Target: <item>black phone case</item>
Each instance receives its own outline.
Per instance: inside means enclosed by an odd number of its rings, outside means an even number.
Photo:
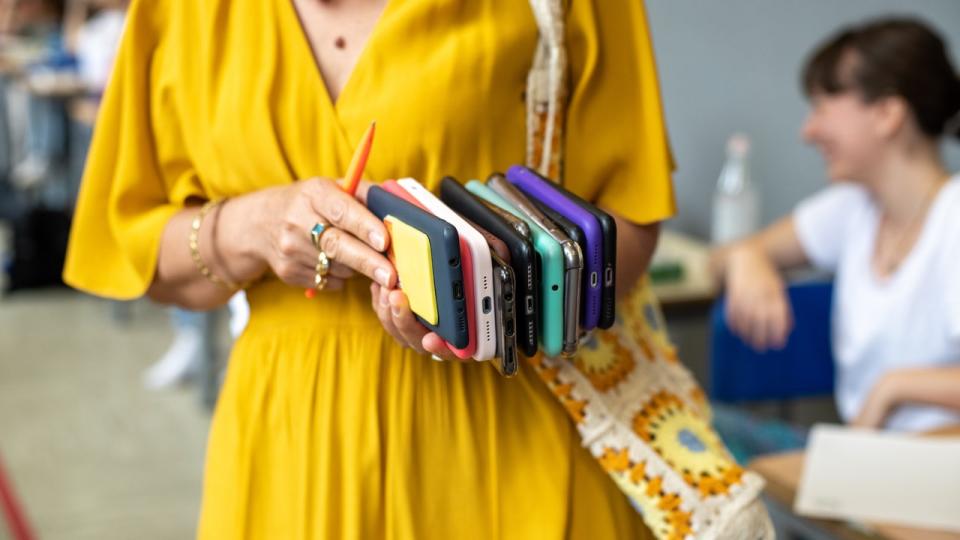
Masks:
[[[536,263],[536,253],[531,242],[514,229],[512,225],[485,206],[483,202],[468,191],[452,177],[445,177],[440,184],[440,192],[441,200],[457,212],[485,229],[502,240],[507,245],[511,258],[511,267],[515,274],[517,304],[516,314],[519,328],[524,331],[517,333],[517,342],[526,356],[533,356],[537,352],[539,330],[538,326],[539,314],[539,276]]]
[[[466,309],[458,233],[452,225],[389,193],[377,186],[372,186],[367,197],[367,206],[373,214],[382,220],[388,215],[392,215],[424,233],[430,241],[435,290],[438,312],[438,325],[429,324],[418,316],[418,320],[456,348],[465,348],[468,343],[468,335]]]
[[[617,235],[616,222],[610,215],[566,189],[557,183],[551,181],[552,186],[570,200],[593,215],[600,222],[603,239],[602,253],[603,273],[601,293],[601,311],[597,326],[602,329],[610,328],[615,322],[615,309],[616,255]],[[584,245],[578,240],[577,241],[583,250]],[[541,204],[538,208],[546,206]],[[552,219],[552,215],[546,214]],[[562,224],[561,228],[566,229]]]

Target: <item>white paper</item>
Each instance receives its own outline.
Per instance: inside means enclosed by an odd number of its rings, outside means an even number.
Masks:
[[[927,437],[915,435],[861,430],[829,425],[817,425],[812,431],[807,450],[804,469],[794,509],[799,515],[857,520],[960,532],[960,437]]]

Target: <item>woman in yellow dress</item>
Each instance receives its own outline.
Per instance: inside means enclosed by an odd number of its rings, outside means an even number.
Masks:
[[[74,287],[112,298],[148,297],[202,310],[223,305],[238,284],[249,282],[250,324],[235,345],[209,437],[199,538],[630,538],[650,535],[640,516],[585,449],[564,410],[527,365],[516,379],[504,380],[486,363],[434,362],[429,354],[443,352],[435,338],[413,322],[402,294],[394,293],[396,273],[380,252],[389,240],[380,222],[336,186],[364,129],[376,119],[377,139],[366,170],[372,181],[411,175],[432,188],[447,173],[465,181],[525,160],[524,87],[538,35],[529,3],[515,0],[450,1],[184,0],[135,0],[96,128],[76,213],[64,278]],[[673,213],[670,162],[645,14],[640,2],[573,0],[565,19],[571,79],[564,144],[567,186],[618,217],[619,291],[627,291],[645,269],[656,238],[657,223]],[[326,287],[311,300],[303,294],[313,284],[317,255],[308,232],[317,221],[330,225],[321,246],[334,261]],[[188,239],[199,224],[193,250]]]

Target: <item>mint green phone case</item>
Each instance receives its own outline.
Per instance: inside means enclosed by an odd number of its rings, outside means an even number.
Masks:
[[[563,350],[564,314],[564,264],[562,248],[547,232],[486,185],[477,180],[471,180],[465,184],[466,189],[475,195],[499,207],[524,220],[529,225],[533,239],[534,249],[541,257],[540,296],[542,304],[539,308],[541,325],[540,339],[544,353],[549,356],[558,356]]]

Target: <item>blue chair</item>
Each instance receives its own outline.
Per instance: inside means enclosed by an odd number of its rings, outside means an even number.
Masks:
[[[834,364],[831,346],[831,312],[833,284],[817,282],[791,285],[788,290],[794,317],[794,328],[784,349],[758,353],[732,333],[725,320],[725,300],[721,299],[713,307],[711,316],[710,385],[711,400],[724,403],[738,403],[762,401],[778,401],[782,403],[795,398],[829,395],[834,391]]]

